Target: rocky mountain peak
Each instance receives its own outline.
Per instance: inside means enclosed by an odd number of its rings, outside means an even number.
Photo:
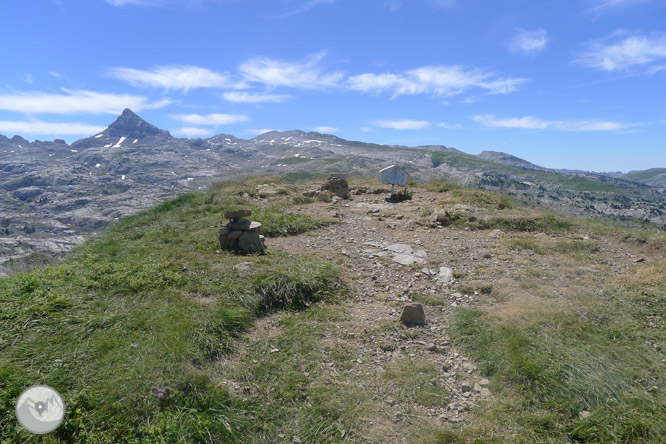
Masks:
[[[108,136],[115,137],[123,137],[140,139],[146,137],[161,135],[170,136],[168,131],[159,129],[159,128],[145,121],[131,110],[127,108],[121,114],[113,123],[108,126],[107,131]]]

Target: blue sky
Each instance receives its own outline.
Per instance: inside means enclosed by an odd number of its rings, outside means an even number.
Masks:
[[[318,131],[353,140],[404,145],[442,144],[475,154],[485,149],[508,152],[544,166],[605,171],[626,171],[666,165],[666,4],[661,0],[497,0],[35,0],[3,2],[0,8],[3,24],[0,28],[0,135],[20,134],[31,140],[61,138],[70,142],[94,134],[111,122],[127,106],[150,122],[180,137],[209,137],[222,132],[249,139],[268,129]]]

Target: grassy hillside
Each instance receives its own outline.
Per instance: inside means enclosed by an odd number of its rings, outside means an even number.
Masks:
[[[648,184],[654,186],[666,186],[666,168],[653,168],[645,170],[632,172],[622,175],[621,178],[627,180]]]
[[[232,396],[213,379],[211,369],[222,355],[234,349],[236,338],[258,317],[279,309],[301,309],[318,300],[334,298],[340,294],[341,284],[335,266],[315,258],[270,252],[264,255],[242,256],[218,251],[217,231],[225,210],[255,206],[255,219],[264,223],[266,235],[294,234],[321,225],[324,221],[288,213],[288,190],[284,187],[269,204],[258,207],[252,199],[240,197],[244,187],[222,184],[205,194],[188,194],[118,223],[74,252],[63,263],[0,279],[0,442],[84,442],[88,443],[177,442],[245,442],[262,420],[253,413],[254,407]],[[24,432],[14,418],[14,403],[22,389],[38,383],[52,385],[64,395],[68,415],[59,429],[43,439]]]
[[[264,177],[240,184],[218,184],[205,193],[191,193],[115,224],[57,264],[0,279],[0,443],[391,443],[464,444],[666,443],[666,387],[663,379],[666,360],[666,237],[663,233],[571,219],[537,208],[525,208],[503,195],[439,182],[410,186],[414,199],[389,205],[372,180],[358,179],[370,191],[345,202],[323,202],[303,196],[297,186]],[[43,438],[23,431],[14,418],[14,402],[24,388],[39,383],[53,385],[64,395],[68,413],[61,428]],[[224,211],[250,206],[273,245],[265,255],[239,256],[218,250],[217,232]],[[426,262],[402,267],[379,251],[382,238],[387,243],[399,240],[429,251]],[[402,306],[411,300],[424,304],[429,325],[409,329],[397,321]],[[462,393],[462,382],[487,380],[488,396],[479,395],[483,390]],[[444,286],[431,276],[441,266],[451,267],[454,280]],[[342,223],[330,223],[332,211]]]

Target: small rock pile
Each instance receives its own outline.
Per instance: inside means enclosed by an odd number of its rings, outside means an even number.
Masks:
[[[251,210],[246,209],[224,213],[224,217],[231,220],[227,225],[219,230],[219,237],[221,248],[225,250],[239,251],[251,253],[261,252],[265,250],[264,241],[264,236],[259,234],[258,231],[262,224],[245,218],[251,216]]]

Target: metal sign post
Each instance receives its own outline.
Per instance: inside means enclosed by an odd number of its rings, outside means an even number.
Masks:
[[[380,170],[381,176],[381,183],[392,184],[391,192],[391,196],[395,196],[395,185],[406,186],[407,180],[409,174],[406,170],[399,166],[393,165]]]

